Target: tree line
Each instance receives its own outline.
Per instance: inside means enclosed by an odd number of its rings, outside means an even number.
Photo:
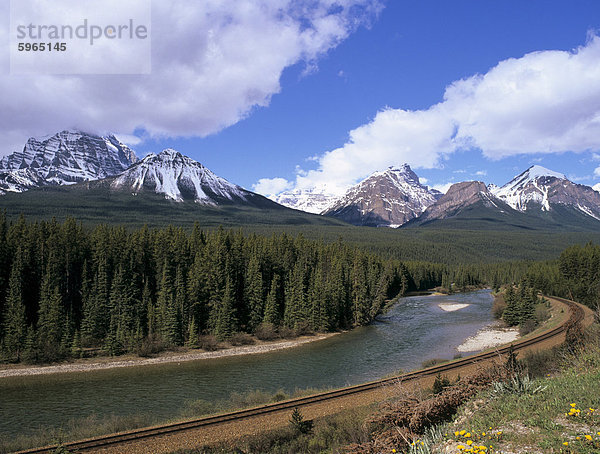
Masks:
[[[5,359],[13,361],[48,362],[78,354],[84,349],[97,348],[113,355],[134,351],[149,339],[171,346],[196,346],[200,336],[211,335],[223,341],[238,333],[253,333],[264,325],[297,332],[338,330],[368,324],[383,308],[387,300],[416,287],[406,267],[397,260],[386,260],[340,241],[328,244],[283,234],[266,237],[221,229],[206,232],[197,227],[189,231],[174,227],[130,230],[120,227],[100,225],[89,230],[71,218],[62,223],[54,221],[31,223],[22,218],[10,225],[2,216],[0,225],[0,352]]]

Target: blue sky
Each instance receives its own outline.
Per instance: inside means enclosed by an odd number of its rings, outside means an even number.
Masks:
[[[70,127],[135,135],[144,139],[132,147],[142,156],[170,146],[197,160],[232,182],[262,191],[333,183],[337,190],[379,168],[408,161],[427,184],[437,186],[473,178],[501,185],[534,163],[565,173],[577,182],[592,185],[600,181],[600,61],[600,3],[596,0],[530,0],[526,1],[436,0],[362,0],[318,1],[300,11],[291,6],[269,15],[270,0],[223,1],[210,17],[234,17],[219,26],[217,36],[232,36],[213,42],[221,51],[220,66],[212,72],[191,60],[204,58],[183,45],[184,28],[170,49],[153,51],[153,75],[137,81],[140,90],[146,89],[154,103],[140,104],[127,98],[136,82],[130,76],[81,80],[89,90],[73,96],[98,107],[99,113],[87,117],[87,112],[62,113],[51,122],[38,119],[39,131],[13,123],[5,132],[19,139],[24,134],[39,135]],[[197,13],[194,29],[201,44],[204,31],[215,28],[197,2],[176,1]],[[502,94],[504,89],[520,82],[520,73],[533,88]],[[288,15],[288,22],[298,24],[290,41],[279,19],[281,15]],[[184,66],[197,72],[195,79],[171,76]],[[0,92],[6,92],[20,82],[0,78]],[[153,78],[174,89],[169,95],[156,90]],[[260,12],[239,13],[241,4],[262,6]],[[154,3],[154,16],[168,25],[169,12],[160,13]],[[448,95],[447,87],[461,79],[469,82]],[[160,39],[161,24],[153,24],[153,43]],[[244,78],[231,77],[233,65]],[[51,116],[53,106],[39,110]],[[130,112],[123,108],[125,101],[132,105]],[[524,56],[542,52],[540,58]],[[514,132],[523,126],[522,137]],[[533,67],[539,74],[530,76]]]
[[[318,60],[318,69],[304,75],[305,65],[300,63],[286,69],[281,80],[281,92],[273,96],[269,106],[254,109],[247,118],[221,132],[202,139],[151,141],[138,148],[143,151],[172,145],[238,184],[251,188],[260,177],[280,177],[293,180],[297,164],[306,170],[317,166],[308,158],[339,147],[347,141],[349,131],[371,120],[379,110],[387,106],[411,110],[424,109],[441,101],[446,86],[455,80],[486,72],[502,60],[544,50],[570,50],[584,45],[589,33],[600,28],[600,3],[596,1],[450,1],[389,1],[370,27],[361,27],[337,47]],[[416,170],[431,185],[476,178],[501,185],[532,164],[537,163],[580,179],[593,174],[592,153],[525,154],[492,161],[483,157],[478,149],[454,154],[438,168]],[[600,177],[579,180],[585,185],[600,182]]]

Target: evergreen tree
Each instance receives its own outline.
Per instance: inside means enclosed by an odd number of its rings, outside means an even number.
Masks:
[[[260,265],[257,255],[252,255],[249,262],[245,277],[244,296],[244,301],[250,315],[249,318],[248,328],[250,331],[254,331],[262,321],[264,309],[263,280]]]
[[[41,354],[45,360],[53,361],[59,358],[60,354],[60,345],[62,338],[64,325],[62,307],[62,298],[58,286],[52,284],[50,276],[47,273],[42,285],[38,321],[38,338],[40,342]]]
[[[514,326],[519,324],[520,320],[520,308],[519,302],[517,297],[511,284],[506,291],[505,295],[505,299],[506,307],[503,313],[502,318],[508,326]]]
[[[271,324],[274,326],[278,325],[280,321],[279,298],[278,298],[280,283],[280,278],[278,274],[275,274],[273,278],[271,283],[271,287],[266,299],[264,316],[262,322]]]
[[[220,340],[225,340],[231,337],[231,336],[236,330],[237,320],[234,311],[234,300],[233,289],[231,283],[227,281],[223,299],[218,309],[218,316],[214,331],[215,336]]]
[[[25,306],[23,298],[23,266],[21,249],[19,249],[16,254],[14,262],[10,273],[8,294],[5,306],[5,310],[3,327],[4,335],[3,340],[5,352],[11,360],[20,361],[27,330],[25,316]]]

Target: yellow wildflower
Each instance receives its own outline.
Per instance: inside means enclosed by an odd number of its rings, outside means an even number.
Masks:
[[[586,440],[590,441],[592,440],[592,436],[588,435],[585,435]]]
[[[576,403],[571,403],[570,406],[574,408],[575,406],[576,408]]]
[[[468,440],[467,443],[467,445],[470,445],[468,446],[472,445],[473,441],[472,440]]]
[[[568,442],[563,442],[563,445],[568,446]]]
[[[459,431],[455,431],[454,433],[457,438],[459,435]]]
[[[466,432],[466,430],[462,430],[458,433],[461,435],[464,435]]]
[[[463,445],[459,445],[456,447],[460,450],[466,449],[465,448],[465,446]]]
[[[463,436],[465,436],[465,438],[467,438],[471,437],[471,433],[467,433]]]

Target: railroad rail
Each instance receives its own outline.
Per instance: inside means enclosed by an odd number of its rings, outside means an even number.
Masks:
[[[557,297],[550,297],[568,306],[571,313],[569,318],[559,326],[544,332],[534,337],[520,340],[494,350],[473,355],[446,363],[388,378],[308,396],[214,416],[210,416],[183,422],[146,428],[104,436],[86,440],[68,443],[61,445],[66,449],[80,452],[89,451],[140,440],[184,431],[267,414],[359,393],[395,383],[400,381],[404,383],[450,371],[468,365],[497,357],[508,352],[511,347],[516,351],[532,346],[561,335],[567,331],[569,327],[583,321],[585,314],[584,309],[578,304],[566,299]],[[58,446],[47,446],[18,452],[18,454],[52,453]]]

